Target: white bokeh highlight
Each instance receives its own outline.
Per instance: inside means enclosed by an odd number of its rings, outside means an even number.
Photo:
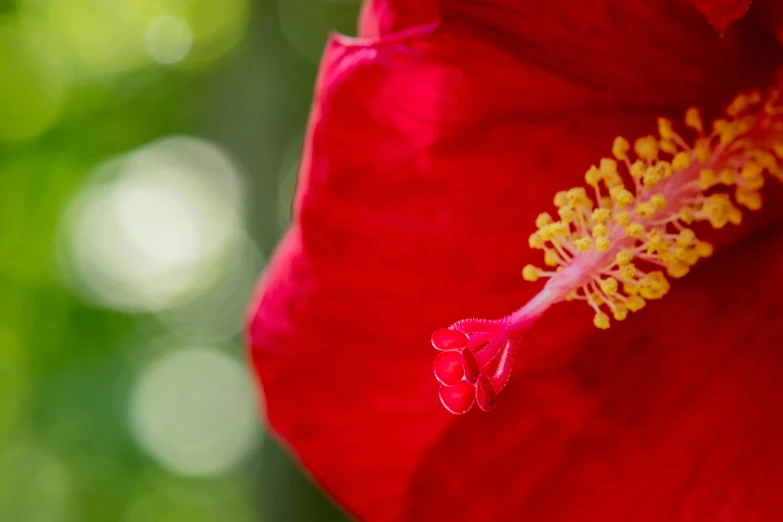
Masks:
[[[234,163],[221,149],[205,141],[187,137],[171,137],[159,141],[130,154],[111,161],[99,167],[88,184],[71,204],[65,220],[66,271],[73,285],[85,298],[102,306],[128,311],[158,311],[190,302],[224,274],[231,255],[242,249],[248,240],[244,227],[244,206],[241,177]]]
[[[140,375],[131,394],[130,409],[130,423],[132,432],[138,444],[168,470],[184,475],[200,477],[213,476],[231,471],[254,449],[259,439],[260,426],[254,391],[246,369],[238,362],[223,352],[206,348],[188,348],[172,352],[152,362]]]
[[[193,33],[190,26],[182,18],[171,16],[162,16],[154,20],[149,24],[145,37],[145,46],[149,55],[157,62],[163,64],[176,64],[188,56],[193,44]]]

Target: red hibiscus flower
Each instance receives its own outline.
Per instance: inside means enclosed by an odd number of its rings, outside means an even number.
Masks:
[[[765,179],[780,177],[781,114],[774,76],[783,56],[777,36],[782,17],[775,0],[623,0],[373,0],[364,5],[360,39],[333,37],[325,52],[299,178],[294,220],[260,282],[249,325],[252,358],[265,394],[270,425],[321,485],[359,519],[375,521],[486,520],[649,522],[773,521],[783,517],[783,393],[782,253],[779,224],[783,191],[770,180],[759,197]]]

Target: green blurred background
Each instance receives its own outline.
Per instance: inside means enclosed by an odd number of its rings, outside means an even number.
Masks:
[[[359,0],[0,0],[0,522],[212,522],[344,520],[264,432],[254,385],[246,367],[242,343],[243,310],[255,280],[288,221],[298,159],[320,52],[330,29],[353,35]]]

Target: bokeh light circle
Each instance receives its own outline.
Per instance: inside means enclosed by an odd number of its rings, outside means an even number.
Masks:
[[[244,35],[248,17],[248,0],[189,0],[185,2],[177,0],[36,0],[24,2],[24,15],[29,24],[48,36],[54,42],[64,58],[77,69],[87,74],[110,75],[136,70],[155,62],[166,64],[180,63],[194,65],[203,65],[220,57],[237,44]]]
[[[64,243],[67,273],[72,286],[87,299],[103,306],[129,311],[156,311],[187,303],[203,292],[224,273],[231,256],[248,241],[243,222],[244,206],[241,177],[234,162],[218,147],[200,139],[185,137],[171,137],[153,143],[131,154],[113,160],[97,168],[91,184],[87,185],[71,204],[65,220]]]
[[[171,64],[179,62],[187,56],[191,49],[193,42],[193,35],[190,26],[180,18],[169,16],[162,16],[152,21],[147,30],[145,39],[147,51],[154,60],[162,64]]]
[[[259,429],[253,387],[245,369],[239,362],[219,351],[205,348],[189,348],[173,352],[153,362],[141,374],[132,393],[130,408],[131,428],[138,443],[169,470],[189,476],[210,476],[230,471],[253,449],[258,439]]]

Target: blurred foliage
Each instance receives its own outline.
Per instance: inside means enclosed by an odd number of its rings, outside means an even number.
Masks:
[[[210,522],[345,520],[263,430],[257,397],[247,375],[241,338],[242,310],[256,277],[287,223],[299,151],[321,49],[330,30],[353,34],[358,2],[333,0],[0,0],[0,520],[19,522]]]

